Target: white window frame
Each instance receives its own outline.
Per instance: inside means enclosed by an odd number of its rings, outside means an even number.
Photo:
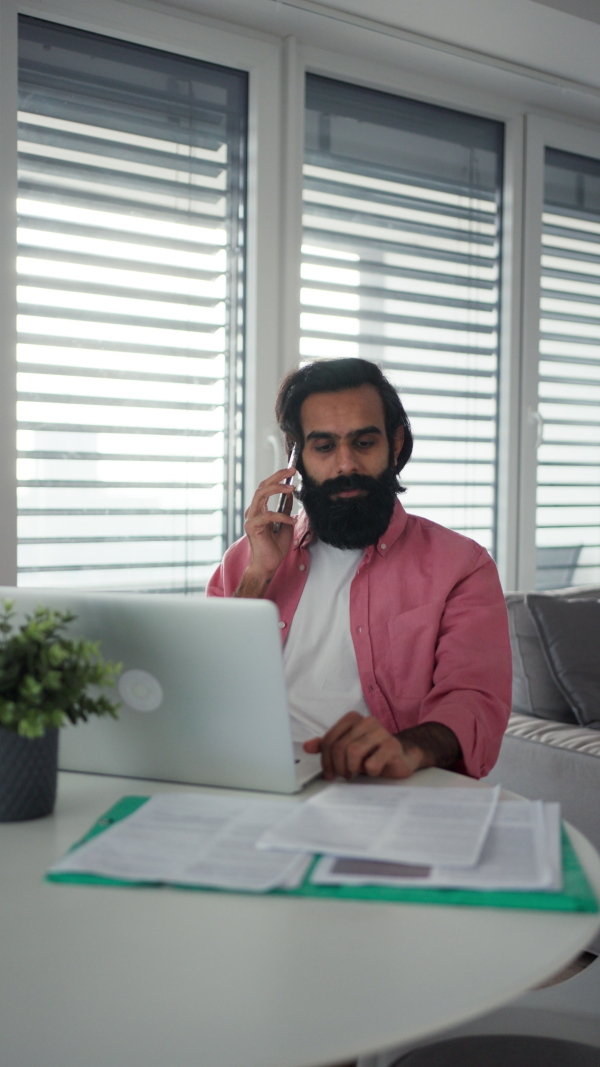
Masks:
[[[517,548],[515,516],[517,509],[518,438],[520,377],[519,348],[521,307],[522,205],[522,175],[524,144],[524,121],[521,107],[509,100],[503,101],[493,94],[479,93],[475,108],[471,94],[460,86],[428,78],[425,92],[422,78],[394,67],[387,67],[364,60],[353,60],[351,74],[346,56],[296,44],[287,65],[288,92],[295,105],[286,152],[287,170],[295,176],[288,189],[284,222],[285,277],[286,281],[284,334],[287,343],[282,347],[285,371],[296,363],[299,346],[301,234],[302,230],[302,168],[304,156],[304,86],[306,73],[311,73],[393,93],[503,122],[505,127],[501,302],[499,369],[500,375],[498,426],[500,444],[498,458],[498,500],[504,503],[498,507],[497,528],[497,563],[504,586],[515,587]],[[302,102],[302,113],[297,115],[298,100]]]
[[[527,119],[527,129],[525,179],[525,215],[523,277],[524,302],[523,309],[522,359],[523,363],[521,420],[520,425],[520,452],[518,556],[517,582],[520,589],[535,589],[536,563],[536,505],[538,422],[537,418],[539,377],[540,308],[542,235],[542,217],[544,202],[544,180],[545,148],[549,147],[600,160],[600,135],[596,126],[585,127],[530,115]]]
[[[245,495],[247,504],[257,483],[284,460],[272,410],[279,377],[297,361],[299,343],[300,265],[305,74],[311,72],[501,121],[505,124],[503,245],[500,368],[498,484],[498,565],[505,588],[533,588],[535,568],[535,426],[529,423],[528,409],[537,405],[541,216],[544,144],[574,152],[600,155],[600,137],[593,123],[600,118],[600,91],[503,61],[487,66],[482,56],[432,41],[381,36],[358,26],[341,26],[338,52],[205,18],[202,14],[153,3],[89,0],[2,0],[0,15],[0,305],[3,327],[0,337],[0,583],[16,583],[16,415],[15,411],[16,279],[16,181],[17,15],[21,13],[247,71],[250,87],[246,323],[246,384]],[[318,13],[306,14],[306,41],[318,41]],[[223,0],[223,17],[234,17]],[[247,23],[252,22],[253,6],[249,2]]]
[[[2,254],[0,258],[0,316],[4,325],[0,337],[0,584],[15,585],[17,572],[16,437],[16,288],[17,92],[18,14],[23,14],[244,71],[249,73],[249,112],[247,200],[246,373],[245,485],[252,486],[273,468],[273,450],[267,438],[275,433],[272,398],[281,372],[281,287],[283,283],[280,270],[282,163],[282,52],[279,40],[256,34],[244,35],[203,23],[200,18],[179,10],[176,15],[155,9],[142,9],[113,0],[99,0],[83,14],[84,5],[76,0],[46,0],[24,4],[16,0],[2,0],[0,17],[0,227]]]

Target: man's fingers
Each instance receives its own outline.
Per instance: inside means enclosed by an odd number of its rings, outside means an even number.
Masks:
[[[422,752],[415,746],[407,748],[374,718],[361,716],[358,712],[348,712],[320,740],[320,746],[324,778],[331,779],[337,776],[352,778],[364,773],[372,777],[384,777],[400,779],[408,777],[420,767]],[[316,746],[306,750],[318,753],[320,747]]]
[[[363,734],[362,736],[351,739],[340,747],[339,756],[338,773],[348,778],[357,777],[362,771],[364,762],[377,751],[379,740],[373,734]],[[333,762],[336,763],[335,753]]]
[[[321,751],[322,743],[322,738],[316,737],[308,740],[304,742],[302,746],[304,751],[311,754],[317,754]]]
[[[326,779],[332,779],[338,772],[336,765],[334,764],[333,753],[334,747],[338,742],[342,738],[358,724],[364,722],[364,717],[357,712],[352,711],[343,716],[321,739],[322,745],[321,749],[322,759],[323,774]]]
[[[398,739],[390,736],[374,753],[364,761],[364,772],[372,777],[384,777],[398,779],[410,777],[420,766],[420,751],[415,747],[406,751]]]
[[[366,721],[364,716],[355,711],[350,711],[340,718],[325,734],[322,739],[326,743],[332,743],[336,741],[350,729],[358,724]]]
[[[294,526],[296,522],[296,518],[282,512],[267,511],[257,515],[247,518],[245,525],[245,529],[247,534],[255,533],[260,534],[269,528],[276,522],[287,525]]]
[[[284,483],[269,480],[260,484],[246,512],[246,517],[258,515],[266,510],[268,506],[268,501],[271,497],[278,496],[283,493],[293,499],[294,487]]]

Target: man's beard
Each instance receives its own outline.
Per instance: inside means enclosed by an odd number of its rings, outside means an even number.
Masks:
[[[335,547],[345,549],[359,549],[376,543],[388,527],[393,514],[398,486],[397,477],[392,468],[386,468],[378,478],[357,474],[336,477],[319,484],[304,472],[302,488],[297,492],[297,497],[304,505],[313,534],[322,541]],[[332,499],[332,495],[353,489],[365,490],[365,494],[354,497]]]

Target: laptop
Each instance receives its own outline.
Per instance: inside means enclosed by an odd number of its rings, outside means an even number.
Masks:
[[[120,703],[119,719],[92,716],[89,721],[63,727],[60,732],[59,769],[192,784],[293,793],[320,773],[320,757],[309,755],[293,744],[287,702],[277,608],[266,600],[206,598],[200,595],[101,593],[44,588],[0,588],[0,599],[14,600],[18,623],[40,604],[76,614],[68,632],[100,643],[102,657],[123,665],[117,684],[106,693]]]

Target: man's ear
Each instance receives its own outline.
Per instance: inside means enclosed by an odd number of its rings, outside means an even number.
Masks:
[[[399,455],[402,449],[404,441],[404,428],[401,426],[396,429],[394,436],[394,444],[393,448],[394,460],[394,468],[398,460]]]

